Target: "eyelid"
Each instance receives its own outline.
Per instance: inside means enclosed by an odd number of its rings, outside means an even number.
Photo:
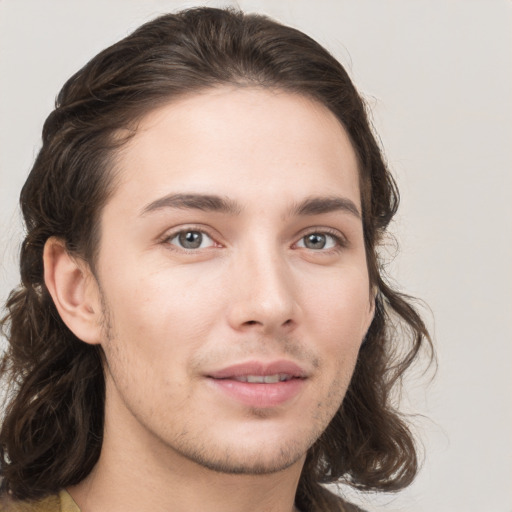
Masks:
[[[190,253],[208,249],[215,247],[220,247],[223,245],[218,240],[218,236],[212,234],[212,230],[202,225],[186,224],[168,230],[159,238],[159,242],[166,244],[169,248]],[[170,241],[177,237],[181,233],[190,231],[202,233],[212,240],[213,244],[208,247],[200,249],[189,249],[170,243]]]
[[[343,233],[336,229],[327,227],[319,226],[310,227],[302,231],[298,237],[297,241],[293,244],[296,245],[305,237],[312,234],[321,234],[329,236],[333,238],[337,242],[337,246],[335,248],[327,249],[320,249],[315,251],[320,252],[326,252],[338,250],[347,247],[349,243],[346,237]]]
[[[212,229],[203,225],[195,224],[184,224],[166,231],[159,239],[159,243],[165,243],[171,248],[176,247],[176,250],[191,252],[198,252],[199,249],[187,249],[168,243],[178,235],[183,232],[192,231],[196,231],[202,233],[210,238],[214,244],[210,247],[221,247],[224,245],[219,242],[220,235],[212,233]],[[330,236],[337,242],[337,247],[325,250],[318,250],[317,252],[324,252],[334,251],[348,246],[349,242],[347,238],[342,232],[337,229],[323,226],[313,226],[305,229],[299,233],[293,245],[294,246],[305,237],[311,234],[324,234]],[[203,249],[209,249],[209,247]]]

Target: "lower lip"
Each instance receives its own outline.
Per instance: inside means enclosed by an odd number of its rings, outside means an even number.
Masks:
[[[275,383],[254,383],[242,382],[230,379],[217,379],[209,378],[210,382],[223,393],[247,406],[258,408],[269,408],[278,406],[290,401],[298,395],[305,384],[305,380],[297,378]]]

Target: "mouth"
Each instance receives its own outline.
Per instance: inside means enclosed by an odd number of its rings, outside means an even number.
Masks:
[[[273,375],[245,375],[234,377],[233,376],[233,380],[240,382],[257,383],[270,384],[280,382],[284,382],[288,381],[294,377],[288,374],[275,374]]]
[[[308,377],[307,372],[297,364],[289,361],[276,361],[271,363],[249,362],[230,366],[217,371],[210,372],[207,377],[212,386],[224,396],[241,404],[255,408],[271,408],[284,405],[294,400],[300,393],[303,388]]]
[[[307,378],[307,371],[294,362],[286,360],[278,360],[270,362],[250,361],[236,364],[217,370],[208,373],[207,376],[214,379],[230,379],[244,382],[267,383],[272,383],[289,380],[295,378]]]

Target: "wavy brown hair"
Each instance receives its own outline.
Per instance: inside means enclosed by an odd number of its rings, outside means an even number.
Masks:
[[[377,290],[375,316],[363,344],[346,397],[325,432],[309,450],[297,491],[297,504],[303,511],[343,509],[342,502],[325,491],[321,483],[344,482],[363,490],[397,490],[408,485],[417,473],[418,460],[411,432],[393,405],[392,390],[424,345],[431,346],[427,330],[409,298],[392,289],[385,281],[377,250],[398,205],[398,192],[374,137],[363,102],[342,65],[308,35],[262,16],[222,9],[198,8],[158,17],[99,54],[67,81],[57,98],[55,110],[48,117],[43,128],[43,144],[21,194],[20,201],[27,232],[21,248],[21,285],[10,293],[1,325],[9,345],[0,365],[4,380],[10,385],[0,437],[1,489],[17,499],[35,499],[80,482],[94,467],[101,451],[105,393],[101,349],[82,342],[62,323],[44,282],[42,253],[46,240],[54,235],[65,241],[68,252],[86,260],[93,269],[100,239],[99,220],[102,208],[116,187],[112,160],[127,138],[120,133],[134,133],[141,117],[169,100],[223,84],[277,89],[301,94],[324,104],[344,126],[358,155],[365,246],[372,290]]]

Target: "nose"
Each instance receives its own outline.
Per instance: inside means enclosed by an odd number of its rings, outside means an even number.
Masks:
[[[237,258],[232,267],[230,303],[228,310],[228,322],[233,329],[240,331],[255,330],[260,334],[269,335],[276,335],[288,333],[297,326],[299,309],[293,279],[284,257],[276,252],[261,250],[257,252]]]

